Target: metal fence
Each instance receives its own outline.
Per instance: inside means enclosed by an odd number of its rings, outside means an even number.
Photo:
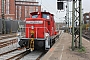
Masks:
[[[6,33],[10,33],[11,31],[11,21],[9,20],[5,20],[6,32]]]
[[[11,24],[11,29],[12,33],[16,33],[18,29],[18,21],[17,20],[13,20]]]
[[[0,19],[0,34],[2,34],[2,27],[3,27],[2,23],[2,19]]]
[[[8,34],[9,33],[16,33],[18,31],[19,27],[25,27],[25,22],[20,20],[5,20],[6,33]],[[2,34],[2,27],[3,29],[2,19],[0,19],[0,34]],[[25,29],[22,29],[22,31],[25,31]]]
[[[25,22],[20,20],[18,20],[19,29],[17,30],[19,30],[20,28],[21,32],[25,32]]]

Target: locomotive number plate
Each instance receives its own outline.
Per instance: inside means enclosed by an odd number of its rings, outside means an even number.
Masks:
[[[26,24],[43,24],[43,21],[26,21]]]

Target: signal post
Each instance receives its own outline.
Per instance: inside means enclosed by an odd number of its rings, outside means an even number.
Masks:
[[[72,43],[71,47],[73,51],[76,47],[77,48],[81,49],[82,47],[82,19],[81,21],[82,17],[82,11],[81,13],[82,9],[82,0],[61,0],[57,0],[57,8],[58,10],[62,10],[63,8],[63,3],[59,3],[62,2],[66,1],[67,3],[67,9],[68,7],[67,12],[66,18],[67,17],[66,19],[68,20],[68,32],[69,30],[69,20],[70,22],[69,17],[69,13],[68,15],[69,11],[69,6],[68,2],[71,2],[72,1]]]

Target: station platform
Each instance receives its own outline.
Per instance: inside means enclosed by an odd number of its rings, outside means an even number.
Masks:
[[[82,37],[82,44],[85,48],[85,52],[74,51],[76,50],[72,51],[73,50],[69,47],[71,47],[72,39],[72,35],[68,33],[64,33],[64,31],[57,42],[56,40],[56,42],[48,52],[43,56],[41,60],[90,60],[90,41],[89,41]]]

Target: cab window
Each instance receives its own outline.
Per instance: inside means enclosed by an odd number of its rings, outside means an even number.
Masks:
[[[42,18],[50,19],[49,14],[42,14]]]
[[[32,15],[32,18],[38,18],[38,15]]]

